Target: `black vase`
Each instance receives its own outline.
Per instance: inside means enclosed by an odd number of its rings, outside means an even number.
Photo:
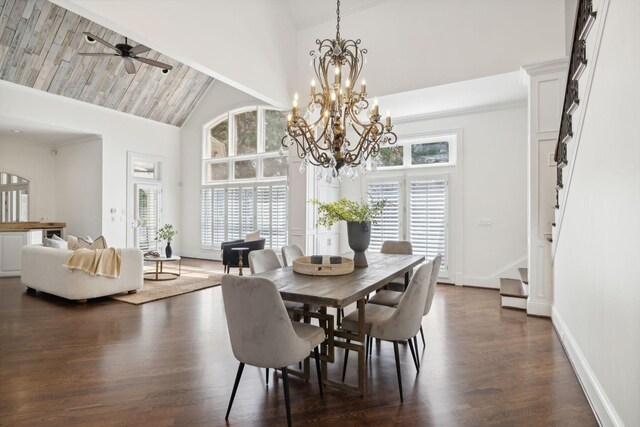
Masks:
[[[354,266],[360,268],[369,266],[364,252],[368,249],[370,243],[371,231],[370,222],[366,222],[347,222],[348,236],[349,246],[354,252]]]
[[[172,256],[172,250],[171,243],[169,240],[165,249],[166,258],[171,258]]]

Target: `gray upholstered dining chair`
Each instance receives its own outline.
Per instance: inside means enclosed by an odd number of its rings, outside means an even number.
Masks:
[[[382,290],[369,299],[367,303],[382,305],[390,307],[396,307],[399,303],[403,296],[402,292],[387,290]],[[442,255],[438,254],[432,259],[433,267],[430,279],[429,288],[429,293],[426,301],[423,315],[425,316],[429,313],[435,293],[436,286],[442,260]],[[422,326],[420,326],[420,332],[423,344],[423,348],[426,345]]]
[[[322,328],[305,323],[291,322],[277,288],[273,282],[267,279],[258,277],[244,277],[225,275],[222,279],[222,292],[232,350],[235,357],[240,362],[225,418],[228,419],[245,364],[263,368],[281,369],[283,381],[287,420],[289,427],[291,422],[287,367],[306,359],[313,351],[315,359],[321,398],[322,396],[322,379],[318,346],[325,340],[325,334]]]
[[[380,253],[391,254],[413,255],[413,250],[411,242],[407,241],[395,241],[387,240],[389,241],[384,241],[380,249]],[[404,290],[408,281],[405,282],[403,279],[396,278],[391,281],[387,286],[387,288],[399,288]],[[409,273],[408,277],[410,280],[411,273]]]
[[[264,249],[260,250],[251,251],[248,258],[250,270],[252,275],[280,268],[283,268],[277,256],[276,252],[272,249]],[[285,301],[285,306],[289,312],[291,312],[296,309],[303,309],[304,305],[300,303]]]
[[[250,252],[248,258],[251,274],[257,274],[268,271],[283,267],[276,253],[273,249],[263,249],[261,250],[257,250]]]
[[[400,302],[396,308],[373,304],[365,304],[365,332],[367,336],[378,339],[393,342],[397,375],[401,401],[403,401],[403,395],[398,346],[398,342],[405,341],[409,344],[415,363],[415,356],[411,339],[416,336],[421,325],[425,304],[429,291],[430,278],[434,264],[430,261],[418,268]],[[354,332],[358,330],[358,310],[347,315],[342,322],[342,328]],[[349,351],[345,350],[343,366],[343,380],[347,364]]]
[[[298,258],[304,256],[304,252],[300,246],[296,244],[290,244],[292,245],[283,246],[281,249],[284,266],[288,266],[293,265],[293,260]]]

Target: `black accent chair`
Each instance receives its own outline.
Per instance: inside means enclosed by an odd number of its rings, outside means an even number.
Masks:
[[[258,240],[246,242],[242,239],[221,243],[222,255],[222,259],[225,273],[230,273],[230,267],[238,267],[239,261],[239,251],[232,251],[232,248],[241,247],[245,247],[250,249],[243,251],[243,267],[249,268],[248,253],[254,250],[261,250],[265,248],[266,241],[264,238]]]

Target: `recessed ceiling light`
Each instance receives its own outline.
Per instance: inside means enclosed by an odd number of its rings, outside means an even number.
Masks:
[[[20,130],[14,129],[10,130],[14,133],[22,133],[22,131]]]

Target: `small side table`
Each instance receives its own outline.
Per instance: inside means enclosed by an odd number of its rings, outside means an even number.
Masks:
[[[239,256],[238,264],[239,272],[239,276],[243,276],[243,251],[247,251],[251,248],[245,247],[235,247],[230,250],[239,252],[238,256]]]
[[[155,262],[155,271],[145,272],[144,276],[146,280],[159,281],[163,281],[174,280],[181,275],[181,257],[177,256],[168,257],[148,257],[144,256],[144,261]],[[163,272],[163,266],[164,262],[178,262],[179,270],[178,268],[178,273],[172,272]],[[170,275],[174,277],[160,278],[160,275]],[[151,275],[151,278],[146,276]]]

